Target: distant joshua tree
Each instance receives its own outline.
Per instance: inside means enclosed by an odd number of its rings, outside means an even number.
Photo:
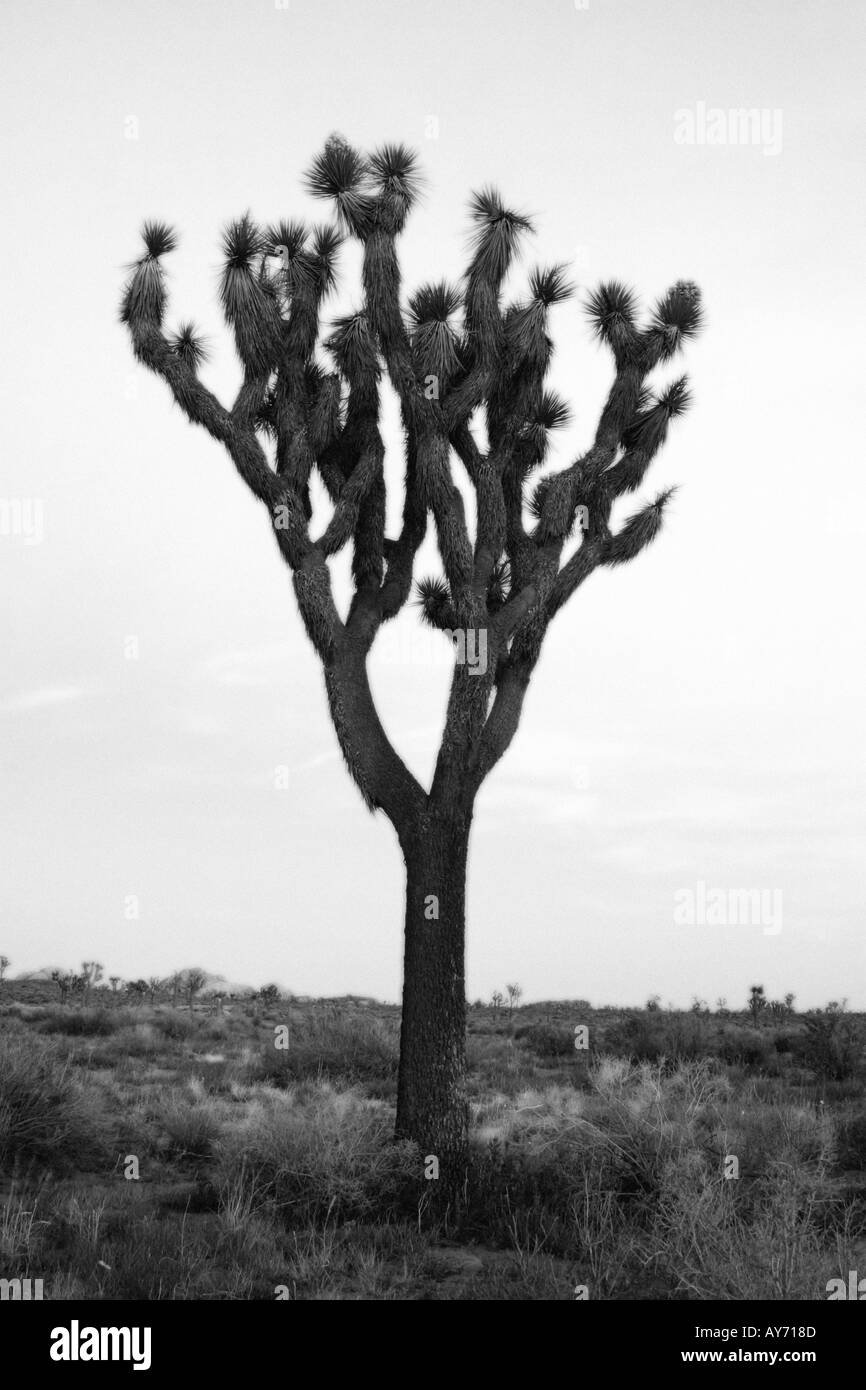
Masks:
[[[509,1004],[509,1018],[513,1015],[514,1010],[517,1005],[522,994],[522,987],[518,984],[507,984],[506,988]]]
[[[504,1002],[504,995],[498,990],[493,992],[491,999],[491,1005],[494,1011],[494,1017],[498,1017],[499,1012]]]
[[[112,994],[116,995],[119,987],[122,982],[121,977],[114,975],[108,978]]]
[[[76,981],[76,988],[82,993],[82,1002],[86,1005],[89,1001],[92,989],[103,977],[103,965],[96,961],[83,961],[81,974]]]
[[[75,975],[71,972],[54,969],[51,974],[52,981],[57,984],[60,997],[61,1004],[65,1003],[76,979]]]
[[[195,996],[202,990],[206,982],[206,978],[203,972],[197,969],[190,969],[185,973],[184,982],[190,1012],[194,1007]]]
[[[150,976],[147,981],[147,985],[149,1000],[152,1006],[154,1003],[158,992],[164,987],[164,983],[161,977]]]
[[[748,1008],[752,1015],[753,1023],[757,1028],[762,1011],[767,1007],[767,1000],[765,996],[763,985],[754,985],[750,987],[750,995],[748,1003]]]
[[[3,953],[0,957],[0,985],[1,987],[5,979],[5,976],[10,964],[10,958]]]
[[[396,1131],[439,1157],[443,1189],[462,1184],[469,1141],[465,1049],[465,883],[470,832],[478,789],[512,743],[549,625],[591,574],[632,561],[657,537],[673,488],[664,489],[613,530],[613,505],[637,490],[689,397],[685,377],[651,390],[649,377],[698,332],[702,312],[697,286],[680,280],[660,298],[641,324],[633,291],[613,280],[589,295],[588,318],[613,357],[614,380],[587,452],[532,484],[532,476],[547,460],[551,434],[569,418],[565,402],[544,385],[551,357],[550,312],[574,293],[563,265],[534,269],[516,302],[503,303],[504,284],[532,222],[487,188],[471,196],[472,247],[461,284],[429,283],[404,300],[397,245],[420,186],[415,154],[389,144],[366,156],[332,135],[306,175],[308,192],[331,203],[338,223],[309,230],[296,220],[261,228],[247,214],[225,230],[221,301],[244,372],[234,404],[224,407],[199,378],[204,342],[190,324],[165,332],[166,290],[162,260],[177,244],[166,225],[145,223],[142,250],[123,293],[121,314],[139,361],[163,378],[184,414],[224,446],[245,485],[264,504],[309,637],[322,663],[331,718],[350,773],[369,808],[383,811],[395,829],[407,869],[403,998]],[[422,619],[450,640],[456,654],[445,726],[431,787],[422,787],[393,748],[378,716],[367,673],[367,658],[382,627],[397,616],[412,596],[414,563],[432,515],[443,572],[416,588]],[[405,485],[399,535],[387,535],[385,446],[379,423],[384,372],[400,401]],[[363,301],[319,342],[321,307],[335,283],[337,252],[346,235],[362,247]],[[354,592],[345,615],[338,612],[329,562],[351,546]],[[331,502],[331,517],[313,530],[311,480],[315,471]],[[471,527],[453,459],[458,459],[475,497]],[[486,426],[483,444],[471,427],[476,418]]]

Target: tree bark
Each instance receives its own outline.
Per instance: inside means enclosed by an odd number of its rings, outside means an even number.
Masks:
[[[416,1141],[424,1158],[438,1158],[441,1191],[454,1194],[463,1184],[467,1165],[469,1108],[466,1085],[465,916],[466,871],[471,814],[449,814],[447,819],[426,812],[402,843],[407,870],[403,999],[396,1127],[397,1137]]]

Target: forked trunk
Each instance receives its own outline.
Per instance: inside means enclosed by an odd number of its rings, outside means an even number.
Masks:
[[[443,1189],[453,1193],[463,1184],[468,1150],[468,1106],[465,1058],[465,895],[470,817],[449,819],[447,823],[428,815],[404,843],[407,876],[403,999],[396,1135],[417,1142],[425,1159],[436,1157]]]

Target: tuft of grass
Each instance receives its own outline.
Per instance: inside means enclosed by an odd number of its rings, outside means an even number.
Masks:
[[[325,1081],[307,1086],[305,1095],[278,1095],[250,1110],[244,1120],[230,1127],[220,1142],[217,1170],[219,1187],[236,1204],[244,1191],[272,1202],[289,1225],[325,1219],[387,1218],[389,1213],[417,1210],[424,1167],[415,1145],[393,1142],[391,1115],[380,1105],[351,1090],[337,1092]]]
[[[96,1093],[71,1074],[68,1060],[63,1058],[51,1044],[41,1043],[36,1037],[0,1036],[0,1172],[11,1172],[21,1166],[34,1166],[52,1170],[86,1169],[106,1161],[111,1131],[111,1125]]]
[[[40,1031],[47,1033],[58,1033],[76,1037],[108,1037],[117,1032],[124,1021],[116,1012],[111,1012],[104,1008],[96,1007],[77,1009],[55,1008],[45,1010],[39,1025]]]
[[[350,1085],[363,1084],[373,1093],[394,1095],[399,1059],[397,1024],[360,1014],[337,1017],[310,1015],[289,1022],[289,1046],[284,1050],[277,1049],[272,1043],[262,1054],[253,1073],[255,1079],[285,1086],[309,1077]]]

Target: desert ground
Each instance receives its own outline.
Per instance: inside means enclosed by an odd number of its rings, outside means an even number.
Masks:
[[[460,1199],[443,1207],[421,1152],[392,1138],[399,1037],[399,1008],[361,999],[245,998],[130,994],[102,985],[63,1002],[50,979],[5,980],[0,1004],[0,1275],[43,1280],[45,1299],[202,1300],[614,1300],[827,1299],[827,1281],[866,1267],[866,1068],[864,1019],[835,1006],[799,1015],[792,1001],[735,1008],[664,1009],[654,999],[643,1009],[594,1008],[580,1000],[493,1007],[478,1000],[467,1010],[472,1163]]]

